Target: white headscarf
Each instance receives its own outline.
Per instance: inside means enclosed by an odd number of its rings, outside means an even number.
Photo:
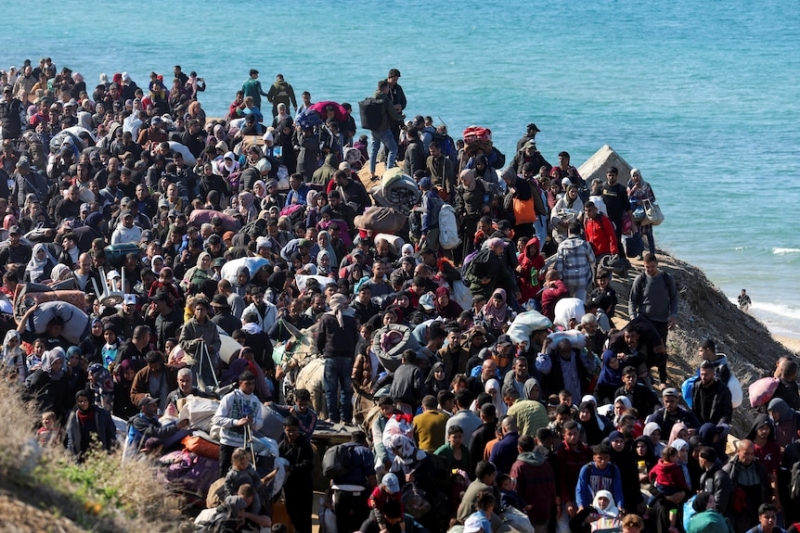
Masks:
[[[57,261],[52,255],[44,243],[38,243],[33,247],[31,259],[27,265],[26,270],[29,274],[30,280],[33,282],[37,281],[43,274],[44,271],[49,261],[54,267]],[[45,258],[40,260],[36,258],[39,250],[45,250]]]
[[[491,395],[490,391],[493,389],[496,390],[496,394],[492,398],[492,403],[496,408],[498,418],[506,415],[508,408],[503,401],[501,391],[501,385],[497,379],[490,379],[485,383],[484,392]]]
[[[619,512],[613,495],[608,490],[598,490],[592,502],[592,506],[596,511],[597,513],[604,517],[611,518],[618,518]],[[609,503],[606,509],[600,509],[598,501],[600,497],[604,497],[608,499]]]

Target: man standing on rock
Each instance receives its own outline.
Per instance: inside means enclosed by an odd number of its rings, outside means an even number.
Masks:
[[[630,317],[633,319],[640,315],[649,318],[661,337],[663,345],[667,346],[668,331],[674,328],[677,322],[678,302],[677,288],[674,280],[669,274],[658,269],[658,260],[654,254],[649,253],[644,256],[645,271],[637,276],[632,285],[629,300]],[[667,381],[666,362],[667,356],[658,365],[659,378],[663,386]]]

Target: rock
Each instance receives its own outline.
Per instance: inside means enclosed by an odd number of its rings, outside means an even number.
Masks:
[[[607,171],[609,167],[613,166],[618,169],[618,181],[625,185],[630,178],[630,172],[633,167],[626,162],[623,158],[608,145],[604,145],[594,154],[582,164],[578,170],[581,177],[589,184],[596,178],[604,182]]]

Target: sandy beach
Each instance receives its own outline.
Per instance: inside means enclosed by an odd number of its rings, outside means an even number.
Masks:
[[[789,350],[796,353],[800,353],[800,339],[796,338],[777,335],[773,335],[774,339],[782,344]]]

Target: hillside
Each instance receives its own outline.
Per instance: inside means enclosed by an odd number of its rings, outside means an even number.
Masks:
[[[782,356],[793,355],[786,346],[775,340],[765,326],[754,318],[738,309],[714,284],[709,281],[701,269],[668,255],[658,254],[660,267],[674,277],[680,297],[678,326],[670,333],[668,343],[670,382],[677,387],[699,366],[700,360],[697,354],[699,344],[706,336],[715,339],[718,352],[726,353],[734,373],[741,383],[744,390],[744,403],[735,413],[733,435],[740,435],[749,429],[753,416],[746,388],[755,380],[773,373],[776,361]],[[617,308],[617,316],[627,320],[628,313],[627,296],[634,278],[644,269],[640,261],[632,260],[633,266],[626,279],[613,278],[612,285],[617,292],[620,304]]]

